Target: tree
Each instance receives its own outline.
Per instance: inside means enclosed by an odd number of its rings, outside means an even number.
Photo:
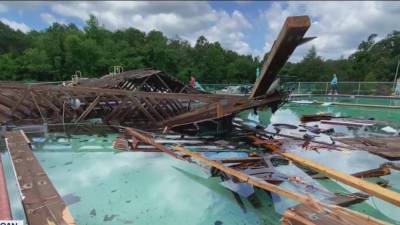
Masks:
[[[94,15],[90,15],[83,29],[78,28],[75,24],[64,24],[54,23],[44,30],[25,33],[13,30],[8,26],[0,22],[0,80],[35,80],[44,81],[69,80],[76,70],[80,70],[85,77],[99,77],[111,71],[114,65],[122,65],[127,70],[147,67],[162,70],[186,82],[191,75],[195,75],[198,81],[204,83],[242,83],[254,82],[257,67],[261,68],[261,63],[259,58],[248,55],[242,55],[234,51],[225,49],[219,42],[213,42],[201,35],[192,47],[189,42],[177,37],[173,39],[167,37],[160,31],[143,32],[135,28],[130,28],[111,31],[102,26]],[[400,54],[400,31],[393,31],[377,42],[377,34],[372,34],[359,44],[357,50],[347,58],[343,57],[335,60],[326,60],[319,56],[316,46],[312,46],[301,61],[294,63],[288,62],[280,72],[279,76],[287,81],[329,81],[333,73],[338,74],[340,80],[365,81],[363,80],[392,81]],[[261,60],[266,61],[268,53]]]
[[[9,53],[13,52],[16,53],[20,53],[27,47],[27,43],[25,34],[20,31],[16,31],[12,29],[7,25],[3,23],[0,20],[0,54]]]

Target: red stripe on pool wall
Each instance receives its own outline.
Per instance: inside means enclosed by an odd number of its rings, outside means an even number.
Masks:
[[[3,167],[1,157],[0,155],[0,220],[10,220],[13,218],[12,217],[9,200],[8,195]]]

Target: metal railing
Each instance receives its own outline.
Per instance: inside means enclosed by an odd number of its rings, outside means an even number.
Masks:
[[[394,95],[396,86],[393,82],[338,82],[337,88],[338,90],[338,94],[353,95],[369,95],[390,96]],[[281,88],[293,90],[292,91],[293,94],[331,94],[331,89],[330,82],[286,82],[281,84]],[[236,86],[241,86],[252,87],[254,84],[202,84],[202,87],[207,91],[215,93],[225,92],[229,92],[230,87]]]
[[[337,84],[338,94],[357,95],[368,95],[391,96],[395,91],[395,87],[393,82],[340,82]],[[331,87],[330,82],[288,82],[281,85],[292,90],[294,94],[331,94]]]

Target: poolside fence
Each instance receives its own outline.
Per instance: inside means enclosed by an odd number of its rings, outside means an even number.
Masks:
[[[359,95],[370,95],[391,96],[395,91],[396,85],[392,82],[338,82],[338,94]],[[331,91],[330,86],[330,82],[285,82],[280,85],[284,88],[289,89],[295,94],[329,94]],[[223,90],[233,86],[245,86],[247,90],[251,90],[252,84],[202,84],[202,86],[205,90],[210,92],[217,93],[223,92]]]

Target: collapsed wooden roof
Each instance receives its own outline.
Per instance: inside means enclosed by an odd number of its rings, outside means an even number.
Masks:
[[[74,86],[50,85],[31,85],[11,83],[0,84],[0,123],[78,123],[88,119],[96,118],[107,124],[133,126],[143,126],[173,129],[183,132],[195,134],[204,127],[206,130],[229,131],[232,126],[231,120],[235,114],[248,109],[266,106],[271,107],[272,111],[277,110],[279,106],[287,97],[288,93],[274,89],[272,84],[278,73],[297,46],[309,40],[303,37],[310,25],[310,18],[305,16],[289,17],[285,23],[264,64],[261,75],[256,84],[250,97],[213,94],[201,92],[158,70],[146,69],[128,71],[118,74],[106,75],[98,79],[81,80]]]
[[[32,124],[51,123],[78,123],[88,119],[99,118],[103,123],[147,127],[152,126],[162,128],[166,126],[170,128],[196,123],[212,123],[207,126],[217,126],[216,120],[231,116],[243,110],[270,104],[278,104],[285,97],[280,93],[275,93],[264,99],[248,99],[244,96],[236,96],[192,93],[147,92],[80,86],[63,86],[41,85],[29,86],[21,84],[4,86],[0,84],[0,123]]]
[[[96,78],[83,80],[80,80],[79,85],[92,87],[103,88],[120,89],[136,91],[135,90],[156,92],[157,91],[165,92],[182,93],[199,93],[201,92],[185,84],[174,77],[169,75],[164,72],[159,70],[149,69],[138,69],[124,72],[117,74],[109,74],[105,75],[100,78]]]

